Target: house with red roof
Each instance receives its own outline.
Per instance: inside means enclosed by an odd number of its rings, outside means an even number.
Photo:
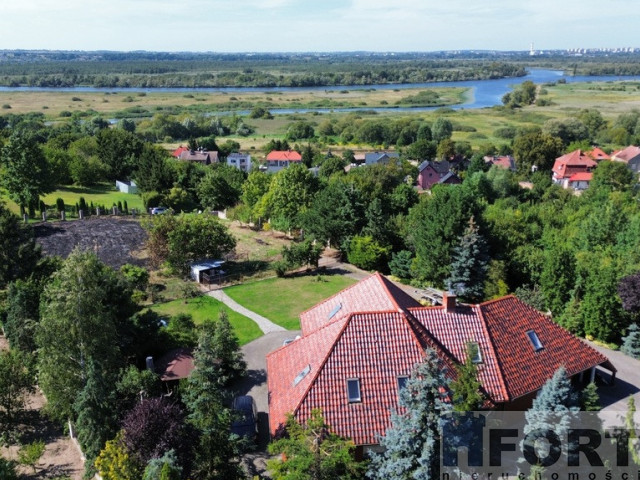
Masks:
[[[516,171],[516,165],[515,160],[510,154],[505,156],[485,156],[484,159],[485,163],[498,168],[514,171]]]
[[[640,147],[634,146],[630,146],[623,149],[612,153],[611,158],[612,161],[616,161],[624,163],[628,166],[629,169],[637,175],[640,174]]]
[[[593,172],[580,172],[574,174],[569,178],[568,183],[568,188],[578,191],[586,190],[588,188],[593,177]]]
[[[597,162],[588,155],[580,150],[575,150],[556,159],[552,171],[553,172],[552,177],[553,182],[560,185],[565,189],[569,188],[570,177],[577,173],[589,173],[597,166]]]
[[[608,154],[598,147],[594,147],[591,151],[586,152],[592,159],[598,162],[605,160],[611,160],[611,158]]]
[[[512,296],[474,305],[460,305],[452,295],[445,295],[441,306],[425,307],[380,273],[376,273],[300,314],[302,336],[267,355],[267,370],[270,432],[275,435],[282,430],[288,412],[302,422],[309,418],[313,409],[321,408],[326,422],[338,434],[352,439],[360,450],[378,444],[391,422],[391,411],[398,407],[398,394],[416,364],[424,360],[426,348],[433,350],[442,361],[447,375],[454,379],[456,365],[468,361],[476,363],[480,382],[489,406],[500,409],[524,409],[530,405],[537,392],[561,365],[576,382],[594,381],[596,371],[613,382],[616,370],[607,358],[539,312]],[[467,358],[471,350],[474,358]]]
[[[285,151],[281,151],[273,150],[267,155],[266,160],[260,167],[260,169],[269,173],[275,173],[285,168],[287,168],[292,164],[301,162],[302,160],[301,154],[296,151],[289,150]]]

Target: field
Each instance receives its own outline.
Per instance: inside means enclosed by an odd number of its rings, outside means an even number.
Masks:
[[[353,279],[340,275],[324,275],[320,276],[308,275],[286,278],[273,278],[244,284],[225,289],[225,293],[245,307],[267,318],[273,322],[289,330],[298,330],[300,326],[298,316],[304,311],[341,290],[355,283]]]
[[[170,302],[153,305],[150,309],[165,318],[179,314],[190,314],[197,326],[207,320],[218,318],[220,311],[225,311],[241,345],[248,343],[253,340],[262,336],[262,332],[255,322],[240,314],[227,308],[220,302],[208,296],[201,296],[197,298],[185,300],[175,300]]]
[[[136,116],[151,116],[156,113],[184,112],[222,112],[244,110],[249,110],[258,105],[268,109],[285,108],[330,108],[408,106],[430,106],[451,105],[461,103],[467,90],[463,88],[359,89],[329,87],[323,90],[301,90],[277,92],[196,92],[192,93],[176,92],[67,92],[63,91],[51,92],[0,92],[0,104],[4,106],[2,113],[13,113],[42,112],[50,120],[60,120],[74,112],[95,111],[107,117]],[[415,97],[425,90],[436,94],[425,98]]]
[[[140,211],[145,211],[140,195],[122,193],[117,190],[114,185],[106,184],[100,184],[93,187],[65,186],[49,194],[45,195],[42,199],[47,206],[54,206],[57,198],[62,198],[65,203],[68,219],[71,212],[71,208],[78,202],[80,197],[84,197],[87,204],[102,205],[109,208],[114,204],[127,202],[129,210],[134,208]],[[4,199],[10,210],[17,214],[20,212],[18,205],[7,197],[7,195],[0,195],[0,199]]]

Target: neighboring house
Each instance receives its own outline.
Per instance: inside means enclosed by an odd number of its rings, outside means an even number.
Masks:
[[[471,360],[477,364],[479,380],[491,406],[499,409],[522,410],[530,405],[537,392],[560,366],[564,366],[571,378],[584,384],[595,379],[597,368],[602,378],[614,380],[616,370],[607,358],[539,312],[512,296],[475,305],[457,305],[455,297],[445,294],[442,306],[424,307],[385,277],[376,273],[300,314],[302,337],[267,355],[267,368],[270,433],[275,434],[283,428],[287,413],[292,413],[299,422],[308,419],[313,409],[321,408],[327,423],[337,434],[352,439],[362,452],[364,447],[377,444],[390,425],[391,411],[398,408],[398,392],[418,362],[424,361],[425,349],[433,349],[442,361],[448,377],[455,378],[455,365],[466,362],[470,344],[475,344],[477,353]]]
[[[552,179],[555,184],[560,184],[564,189],[569,188],[569,181],[573,174],[580,173],[587,173],[592,171],[597,165],[596,161],[592,159],[589,155],[580,150],[576,150],[557,158],[552,169]]]
[[[274,173],[288,167],[292,164],[301,162],[302,158],[300,153],[291,150],[283,151],[278,151],[274,150],[267,155],[265,163],[259,168],[269,173]]]
[[[227,161],[226,159],[227,164],[245,172],[249,172],[252,168],[251,157],[249,154],[237,153],[232,153],[227,156]]]
[[[448,161],[443,161],[439,162],[435,161],[424,161],[418,166],[419,175],[418,173],[417,185],[424,190],[430,190],[433,185],[440,183],[453,184],[457,184],[462,183],[458,176],[450,171],[451,166]]]
[[[611,160],[611,157],[598,147],[594,147],[591,151],[586,152],[592,159],[598,162],[605,160]]]
[[[569,179],[568,183],[568,187],[578,191],[585,190],[589,187],[591,180],[592,182],[593,172],[579,172],[581,173],[576,173],[572,175]]]
[[[364,165],[366,160],[366,154],[364,153],[355,153],[354,155],[354,159],[353,163],[356,165],[361,166],[359,165]]]
[[[485,163],[499,168],[506,169],[513,171],[516,171],[516,166],[514,158],[510,155],[505,156],[485,156],[484,159]]]
[[[166,389],[169,391],[178,386],[179,380],[188,378],[194,369],[194,360],[191,349],[185,348],[177,348],[166,353],[160,357],[154,368],[152,356],[147,358],[147,367],[154,371],[159,375],[162,382],[165,382]]]
[[[138,189],[137,186],[134,181],[116,181],[116,187],[119,191],[123,193],[136,194],[138,193]]]
[[[208,165],[219,162],[218,151],[209,151],[202,149],[195,150],[191,150],[181,147],[174,151],[174,155],[178,160],[190,162],[199,163],[203,165]]]
[[[368,165],[383,164],[388,164],[391,159],[398,159],[400,155],[396,152],[369,152],[365,154],[365,165],[370,166]]]
[[[611,160],[625,163],[630,170],[636,174],[640,174],[640,147],[634,146],[629,146],[622,150],[614,152],[611,156]]]

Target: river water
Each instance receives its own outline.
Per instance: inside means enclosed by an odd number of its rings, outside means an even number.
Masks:
[[[565,76],[562,71],[541,69],[530,69],[527,75],[522,77],[491,80],[475,80],[467,81],[402,84],[394,84],[318,87],[275,87],[271,88],[259,87],[193,88],[115,88],[81,87],[56,88],[44,87],[0,87],[0,92],[104,92],[143,93],[164,92],[187,93],[247,93],[254,92],[259,93],[301,91],[315,90],[320,91],[361,90],[372,89],[380,90],[403,89],[425,89],[437,87],[458,87],[469,88],[470,92],[464,102],[450,107],[454,109],[474,109],[490,107],[500,105],[503,95],[525,81],[530,80],[537,84],[557,81],[563,79],[568,83],[589,82],[640,81],[640,76]],[[362,110],[384,112],[398,111],[400,112],[433,110],[440,107],[386,108],[364,108],[343,108],[325,109],[321,108],[303,109],[269,109],[274,114],[305,113],[310,111],[323,112],[342,112]],[[239,111],[235,113],[244,114],[248,112]]]

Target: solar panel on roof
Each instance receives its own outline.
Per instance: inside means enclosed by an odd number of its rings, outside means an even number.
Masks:
[[[300,383],[305,376],[309,373],[311,369],[310,365],[307,365],[295,378],[293,383],[293,387]]]
[[[339,311],[342,307],[342,304],[340,303],[334,307],[329,314],[328,317],[329,320],[335,316]]]

